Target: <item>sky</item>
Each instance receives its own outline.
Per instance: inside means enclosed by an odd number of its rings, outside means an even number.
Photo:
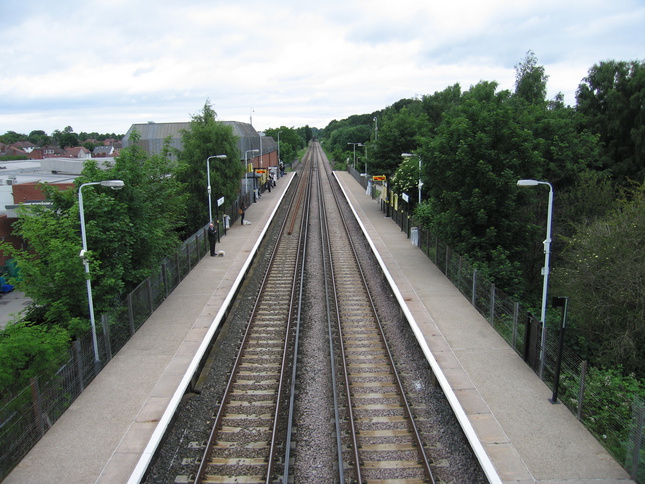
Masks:
[[[514,90],[516,68],[531,50],[548,76],[548,98],[562,92],[566,104],[575,105],[575,91],[592,66],[606,60],[645,61],[645,0],[270,0],[67,0],[61,3],[48,0],[0,0],[0,134],[10,131],[28,134],[33,130],[55,131],[71,126],[74,131],[124,134],[133,123],[190,121],[209,101],[221,121],[251,122],[256,129],[306,126],[324,128],[331,121],[382,110],[399,100],[433,94],[459,82],[463,91],[483,80],[497,82],[500,89]]]

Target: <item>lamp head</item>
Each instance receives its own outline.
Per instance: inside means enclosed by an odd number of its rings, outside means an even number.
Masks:
[[[400,155],[404,158],[408,158],[414,156],[413,154],[409,153],[403,153]]]
[[[517,186],[536,186],[540,183],[536,180],[528,179],[522,179],[517,181]]]
[[[125,184],[124,181],[120,180],[106,180],[99,183],[103,186],[109,187],[116,190],[123,188]]]

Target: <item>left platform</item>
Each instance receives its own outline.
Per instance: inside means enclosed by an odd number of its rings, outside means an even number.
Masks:
[[[245,211],[249,225],[234,224],[215,249],[226,254],[222,257],[205,256],[142,326],[3,482],[7,484],[39,484],[49,482],[114,484],[127,482],[154,452],[154,442],[164,431],[173,408],[179,403],[192,375],[208,346],[209,339],[219,326],[277,208],[294,176],[288,172],[270,192],[266,192]]]

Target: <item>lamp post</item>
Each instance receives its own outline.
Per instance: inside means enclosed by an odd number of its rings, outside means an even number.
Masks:
[[[373,119],[373,120],[375,124],[374,130],[375,132],[375,141],[377,141],[378,131],[378,118],[375,116]]]
[[[249,152],[259,152],[259,150],[257,149],[252,149],[250,150],[246,150],[245,153],[245,194],[248,195],[248,160],[247,156]]]
[[[418,156],[419,164],[419,168],[418,166],[419,171],[418,188],[418,202],[420,205],[421,201],[422,193],[422,188],[424,184],[421,179],[421,169],[422,161],[421,157],[417,155]],[[402,153],[401,157],[405,158],[409,158],[415,155],[408,153]]]
[[[353,145],[353,157],[354,159],[353,164],[355,170],[356,160],[356,146],[365,146],[361,143],[346,143],[349,145]]]
[[[542,323],[541,340],[540,347],[541,345],[540,377],[542,377],[545,362],[546,342],[546,313],[549,273],[550,257],[551,233],[553,205],[553,186],[548,182],[529,179],[522,179],[517,182],[517,186],[523,187],[528,186],[547,185],[549,188],[546,238],[543,243],[544,247],[545,261],[542,269],[543,281],[542,302],[540,319]]]
[[[278,131],[277,135],[278,135],[277,149],[278,153],[278,158],[276,168],[276,179],[278,175],[278,167],[280,163],[280,135],[281,131]]]
[[[87,259],[87,251],[88,253],[85,225],[84,210],[82,190],[85,186],[98,185],[110,187],[113,189],[121,189],[124,185],[123,180],[105,180],[107,181],[84,183],[79,188],[79,206],[81,230],[82,242],[82,250],[79,254],[84,264],[86,276],[86,283],[90,316],[95,362],[95,367],[100,361],[99,356],[93,304],[89,262]]]
[[[208,197],[209,219],[209,223],[213,221],[212,214],[211,186],[210,173],[210,159],[216,158],[223,159],[227,158],[227,155],[223,154],[224,155],[217,155],[211,156],[207,158],[207,189]]]

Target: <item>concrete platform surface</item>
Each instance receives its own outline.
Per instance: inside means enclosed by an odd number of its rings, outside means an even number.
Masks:
[[[413,246],[392,220],[383,216],[378,206],[347,173],[336,172],[346,193],[392,281],[421,343],[442,373],[440,380],[449,386],[457,411],[463,413],[500,480],[505,483],[577,484],[588,483],[632,483],[625,471],[600,445],[565,407],[548,403],[550,391],[419,249]],[[116,483],[135,482],[167,420],[168,408],[172,407],[186,382],[186,374],[204,348],[203,344],[218,323],[228,299],[292,175],[287,175],[271,193],[267,193],[247,210],[248,225],[235,224],[217,247],[227,253],[225,257],[205,257],[82,394],[5,480],[6,484],[77,483]]]
[[[246,219],[251,225],[236,224],[223,235],[215,250],[225,250],[225,257],[204,257],[135,334],[3,482],[7,484],[83,484],[92,483],[111,484],[128,482],[154,434],[162,424],[166,411],[186,383],[184,376],[200,357],[206,346],[205,340],[215,329],[223,317],[223,307],[232,296],[233,288],[256,248],[271,217],[294,175],[288,174],[278,180],[277,187],[265,193],[246,210]]]
[[[400,301],[407,306],[420,333],[419,338],[428,345],[502,481],[506,483],[632,483],[628,474],[584,427],[565,406],[550,404],[551,391],[497,333],[460,292],[406,236],[394,222],[382,213],[379,206],[347,172],[335,172],[351,204],[400,293]]]

